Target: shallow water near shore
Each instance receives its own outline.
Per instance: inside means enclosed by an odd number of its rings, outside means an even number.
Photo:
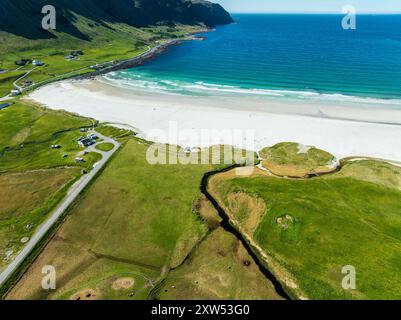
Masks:
[[[111,73],[105,76],[107,80],[121,86],[153,91],[194,96],[256,96],[260,97],[326,101],[361,103],[381,103],[401,109],[401,15],[357,15],[357,30],[343,30],[341,26],[342,16],[334,15],[233,15],[237,23],[218,27],[215,32],[207,33],[205,41],[188,41],[169,49],[166,53],[149,63],[140,67]]]

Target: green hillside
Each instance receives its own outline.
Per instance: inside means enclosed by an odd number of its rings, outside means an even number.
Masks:
[[[154,0],[84,0],[19,0],[18,2],[10,0],[2,0],[0,4],[0,30],[4,32],[30,39],[49,39],[57,37],[56,33],[46,31],[41,28],[41,21],[43,17],[41,13],[42,7],[46,5],[52,5],[56,8],[57,16],[57,33],[65,33],[84,40],[90,40],[91,34],[79,26],[79,21],[86,21],[89,27],[102,26],[113,29],[112,25],[123,24],[134,27],[141,27],[161,25],[172,26],[176,24],[183,24],[188,25],[203,24],[210,27],[220,24],[226,24],[232,22],[230,15],[219,5],[205,1],[167,0],[162,1]]]
[[[30,88],[48,81],[53,81],[94,71],[90,66],[108,63],[132,58],[169,39],[181,38],[190,33],[196,33],[208,27],[232,22],[232,18],[221,6],[205,1],[163,0],[122,0],[118,1],[106,0],[49,0],[21,0],[17,2],[9,0],[2,0],[0,6],[0,98],[5,96],[14,88]],[[43,5],[53,5],[56,9],[56,30],[44,30],[41,23],[44,16],[41,12]],[[84,51],[84,54],[72,59],[65,59],[72,51]],[[26,66],[20,67],[15,63],[23,58],[29,61]],[[31,60],[39,60],[45,64],[37,68],[31,64]],[[17,86],[12,86],[15,80]]]

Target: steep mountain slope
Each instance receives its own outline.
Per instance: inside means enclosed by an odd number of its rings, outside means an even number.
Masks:
[[[202,24],[211,27],[221,24],[227,24],[232,22],[232,18],[220,5],[201,0],[99,0],[0,0],[0,31],[30,39],[49,39],[57,36],[52,32],[45,31],[41,27],[41,21],[43,17],[41,10],[44,5],[54,5],[57,12],[57,32],[66,33],[84,40],[88,40],[89,36],[77,26],[77,22],[83,19],[88,23],[92,23],[96,25],[115,24],[125,24],[129,26],[140,27],[148,26],[181,24],[190,25]]]

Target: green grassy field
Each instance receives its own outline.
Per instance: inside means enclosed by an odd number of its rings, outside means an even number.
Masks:
[[[265,278],[239,241],[234,236],[220,228],[211,232],[195,251],[193,255],[179,268],[170,272],[162,287],[158,291],[157,298],[164,300],[200,300],[204,299],[208,300],[212,299],[225,300],[239,300],[258,299],[273,300],[280,299],[271,282]]]
[[[65,195],[70,185],[76,180],[79,175],[80,170],[77,168],[58,168],[54,169],[29,171],[20,173],[0,174],[0,184],[2,188],[0,195],[0,261],[0,270],[7,265],[24,244],[32,235],[37,227],[42,223],[49,213]]]
[[[208,226],[195,209],[200,192],[200,182],[204,173],[217,167],[210,165],[150,165],[146,159],[147,145],[140,140],[131,138],[102,174],[80,199],[70,211],[64,224],[8,296],[9,299],[20,298],[38,298],[61,299],[70,298],[83,290],[95,290],[97,298],[112,299],[118,297],[110,288],[111,279],[126,277],[135,278],[136,285],[129,290],[139,293],[131,296],[125,291],[124,299],[142,299],[152,292],[159,281],[166,277],[170,269],[180,266],[191,251],[208,232]],[[40,288],[39,271],[45,261],[50,262],[56,267],[60,281],[55,292],[45,292]],[[234,288],[232,284],[227,290],[227,294],[234,295]]]
[[[30,238],[38,226],[45,220],[49,213],[62,199],[73,182],[81,176],[81,169],[85,168],[89,171],[95,162],[99,161],[101,157],[98,153],[90,153],[84,156],[86,163],[77,163],[74,158],[83,151],[75,141],[81,134],[79,128],[93,125],[93,120],[64,112],[48,110],[26,102],[17,102],[9,107],[0,111],[0,120],[2,124],[0,132],[0,183],[2,190],[0,197],[0,257],[0,268],[4,267],[23,246],[22,239]],[[57,144],[61,145],[61,149],[52,149],[51,146]]]
[[[108,137],[115,139],[124,139],[128,137],[132,137],[136,135],[134,132],[130,130],[118,128],[107,124],[100,124],[97,128],[96,130],[100,133]]]
[[[96,145],[96,149],[100,150],[101,151],[107,152],[112,150],[114,148],[114,144],[110,143],[103,143]]]
[[[10,71],[12,72],[8,72],[1,74],[0,75],[0,97],[6,96],[10,92],[13,87],[12,85],[14,81],[15,81],[24,74],[24,72],[18,71]]]
[[[61,167],[64,166],[78,166],[83,168],[90,169],[94,163],[100,159],[100,155],[92,153],[84,157],[87,161],[83,163],[76,164],[75,158],[82,150],[75,141],[83,134],[78,130],[82,127],[89,127],[93,124],[92,120],[64,112],[48,110],[33,104],[18,102],[8,108],[0,111],[0,120],[2,124],[2,129],[0,132],[0,172],[30,170]],[[51,145],[61,145],[61,149],[52,149]]]
[[[318,178],[308,179],[286,179],[265,175],[258,175],[248,178],[215,179],[213,187],[213,193],[243,229],[245,224],[241,217],[241,208],[238,199],[244,195],[265,203],[265,210],[255,230],[249,234],[266,254],[273,258],[275,265],[289,272],[298,287],[290,290],[312,299],[401,299],[399,288],[401,284],[400,270],[401,252],[401,211],[400,168],[374,161],[363,161],[346,164],[340,172]],[[350,264],[356,268],[356,290],[343,290],[341,283],[345,275],[341,273],[342,267]],[[248,213],[256,212],[248,200]],[[282,272],[276,269],[279,279]]]
[[[134,137],[134,132],[102,125],[98,131],[120,140],[124,145],[103,173],[77,201],[69,211],[65,222],[9,294],[8,299],[71,299],[145,299],[149,297],[163,299],[274,299],[278,298],[270,283],[250,261],[249,256],[238,241],[219,227],[220,220],[206,199],[200,200],[199,183],[206,172],[226,167],[220,164],[210,165],[151,165],[146,161],[147,143]],[[285,179],[262,173],[249,177],[218,179],[212,190],[216,197],[262,250],[273,258],[275,267],[279,265],[278,279],[284,269],[298,287],[292,291],[312,299],[401,299],[398,288],[401,282],[397,272],[401,256],[400,244],[401,216],[401,169],[383,162],[366,160],[346,163],[340,171],[325,176],[308,179]],[[81,150],[75,140],[82,135],[79,128],[93,125],[93,120],[62,112],[47,110],[32,104],[18,102],[0,112],[0,120],[4,125],[0,133],[0,183],[5,186],[0,202],[5,204],[0,211],[0,254],[12,257],[23,245],[21,239],[29,237],[63,196],[82,168],[90,168],[101,156],[93,153],[86,156],[87,163],[77,164],[73,159]],[[40,287],[41,267],[50,263],[56,267],[59,279],[56,292],[43,291]],[[346,291],[341,288],[341,267],[352,264],[357,270],[357,290]],[[305,154],[317,165],[327,161],[331,155],[310,150]],[[289,157],[292,166],[304,161],[304,152],[300,159]],[[281,150],[278,162],[288,156]],[[61,149],[52,149],[51,144],[61,144]],[[0,269],[9,261],[3,260]],[[296,151],[291,144],[291,155]]]
[[[334,175],[328,175],[324,178],[331,179],[329,178],[347,177],[374,183],[391,188],[396,188],[401,189],[401,168],[381,161],[367,160],[359,160],[361,161],[349,162],[342,168],[342,170]]]
[[[276,292],[272,284],[260,271],[239,240],[220,226],[222,220],[213,206],[204,195],[201,195],[194,208],[209,229],[208,233],[200,244],[195,248],[182,265],[175,269],[170,271],[165,280],[159,288],[153,292],[153,298],[172,300],[180,299],[184,300],[213,299],[261,299],[274,300],[282,298]]]

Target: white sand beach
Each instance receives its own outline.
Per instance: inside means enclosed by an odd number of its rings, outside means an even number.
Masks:
[[[315,146],[330,152],[339,158],[354,156],[369,156],[397,161],[401,161],[401,106],[388,103],[381,104],[373,102],[368,105],[358,103],[315,100],[290,100],[254,97],[222,96],[194,97],[116,87],[98,80],[90,80],[74,81],[70,80],[51,84],[34,91],[27,97],[53,109],[62,109],[102,121],[133,127],[145,138],[164,143],[177,143],[183,146],[194,147],[205,147],[217,141],[200,141],[201,130],[227,130],[233,132],[243,132],[243,136],[234,133],[232,144],[238,147],[251,147],[256,150],[285,141],[292,141]],[[252,143],[244,144],[245,139],[253,136]],[[253,133],[246,137],[246,130]],[[178,137],[173,130],[178,130]]]

